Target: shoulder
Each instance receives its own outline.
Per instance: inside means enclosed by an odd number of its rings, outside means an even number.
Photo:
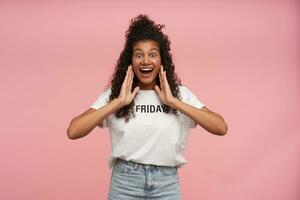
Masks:
[[[103,99],[103,100],[107,100],[109,97],[111,93],[111,87],[110,86],[103,89],[102,90],[98,96],[98,100]]]
[[[187,97],[191,92],[188,88],[188,87],[184,85],[180,85],[179,87],[179,91],[181,96]]]
[[[103,96],[109,96],[111,93],[111,86],[109,86],[107,87],[102,90],[100,95]]]
[[[186,89],[188,88],[184,85],[179,85],[178,88],[179,86],[179,90],[180,92],[188,90]]]
[[[188,88],[187,86],[183,85],[179,87],[180,94],[181,100],[182,101],[191,105],[195,107],[200,108],[204,107],[206,105],[201,101],[200,101],[196,94],[189,89]]]
[[[184,85],[180,85],[179,87],[178,85],[180,96],[182,100],[182,101],[186,102],[184,101],[188,101],[189,92],[188,88]]]
[[[109,87],[104,89],[103,89],[98,97],[93,103],[90,107],[91,108],[98,109],[107,103],[108,103],[110,94],[111,91]]]
[[[107,87],[103,90],[103,94],[108,95],[112,94],[111,93],[111,86],[108,87]]]

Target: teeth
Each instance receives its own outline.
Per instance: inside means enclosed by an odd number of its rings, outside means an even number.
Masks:
[[[141,69],[141,71],[152,71],[152,69],[148,68],[143,68],[145,69]]]

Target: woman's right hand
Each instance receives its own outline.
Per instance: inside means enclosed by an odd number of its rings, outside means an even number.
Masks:
[[[126,75],[122,84],[121,90],[119,96],[112,101],[102,107],[98,109],[90,108],[85,112],[78,116],[73,118],[67,130],[67,134],[70,139],[77,139],[85,136],[91,132],[97,125],[103,124],[103,120],[116,111],[122,107],[127,105],[131,103],[134,98],[139,90],[139,87],[136,87],[133,92],[131,92],[134,74],[133,70],[131,65],[127,69]]]
[[[132,66],[130,65],[127,70],[126,75],[124,79],[123,84],[122,84],[120,93],[118,97],[118,100],[121,102],[122,106],[125,106],[130,104],[135,97],[138,91],[139,91],[139,87],[137,86],[131,93],[133,81],[134,75],[134,73],[132,69]]]

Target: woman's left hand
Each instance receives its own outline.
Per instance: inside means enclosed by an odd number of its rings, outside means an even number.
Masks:
[[[160,99],[164,104],[170,106],[171,108],[174,103],[175,103],[176,99],[173,95],[170,88],[166,75],[166,71],[163,70],[163,68],[162,64],[159,72],[160,86],[160,87],[157,85],[154,86],[154,88]]]

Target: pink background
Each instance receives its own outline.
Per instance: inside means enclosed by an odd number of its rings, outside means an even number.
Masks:
[[[183,199],[232,200],[300,200],[300,119],[298,115],[300,106],[299,27],[299,4],[296,0],[260,1],[247,0],[243,1],[186,1],[181,3],[172,1],[114,1],[110,3],[98,1],[39,1],[1,1],[0,6],[0,82],[1,93],[0,184],[0,199],[45,200],[79,200],[84,199],[95,200],[106,199],[111,174],[107,164],[110,148],[108,131],[97,128],[86,137],[76,140],[68,140],[66,131],[71,119],[86,110],[95,100],[108,82],[124,43],[124,35],[131,19],[141,12],[147,14],[155,21],[166,25],[165,31],[169,36],[177,72],[184,84],[188,86],[208,108],[222,115],[230,126],[227,135],[222,137],[211,134],[200,127],[192,129],[185,155],[188,162],[179,172]]]

